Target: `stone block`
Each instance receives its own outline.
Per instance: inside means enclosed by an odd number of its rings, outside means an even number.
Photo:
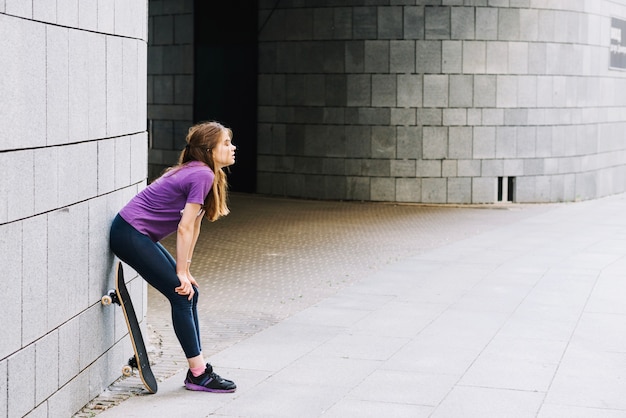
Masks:
[[[8,403],[8,367],[8,360],[6,359],[0,362],[0,406],[1,404],[0,413],[8,417],[8,411],[7,407]],[[0,11],[3,11],[3,4],[4,3],[0,2]]]
[[[517,106],[518,98],[518,77],[514,76],[507,76],[501,75],[497,77],[497,99],[496,103],[498,108],[512,108]]]
[[[396,75],[377,74],[373,74],[371,79],[372,83],[372,106],[381,107],[395,107],[397,102],[396,95],[397,88],[396,83]]]
[[[130,181],[132,183],[137,183],[143,180],[147,177],[147,151],[148,147],[147,138],[147,133],[144,132],[133,135],[130,140],[131,154],[131,160],[130,164],[131,168]]]
[[[110,34],[114,33],[115,20],[115,16],[114,11],[115,1],[107,0],[97,0],[97,8],[98,28],[98,32]]]
[[[537,76],[518,76],[518,106],[524,108],[535,108],[537,105]]]
[[[47,401],[48,405],[48,412],[49,416],[54,416],[58,417],[65,416],[71,416],[89,401],[89,391],[84,389],[89,387],[89,370],[76,375],[76,377],[65,385],[62,385],[58,391]]]
[[[457,74],[462,72],[462,55],[463,45],[462,41],[442,41],[442,73],[452,73]]]
[[[519,9],[519,40],[533,42],[538,40],[539,32],[539,10],[525,7]]]
[[[348,177],[346,180],[346,198],[350,200],[370,200],[370,179],[367,177]]]
[[[422,100],[423,80],[421,75],[415,74],[401,74],[397,76],[397,107],[422,107]]]
[[[415,177],[416,167],[415,169],[416,160],[392,160],[390,164],[390,177]]]
[[[48,213],[48,250],[47,259],[55,261],[48,264],[48,292],[49,300],[54,300],[55,304],[48,304],[47,311],[49,329],[56,328],[76,315],[88,306],[88,250],[89,234],[88,223],[88,208],[86,203],[82,203]],[[72,339],[73,343],[79,339]]]
[[[368,74],[349,74],[347,77],[347,106],[369,106],[371,103],[371,76]]]
[[[326,75],[324,78],[324,89],[325,93],[324,106],[336,106],[345,107],[347,102],[347,75]]]
[[[375,201],[393,201],[395,198],[395,178],[382,178],[374,177],[370,179],[370,200]]]
[[[449,107],[471,107],[473,103],[474,89],[474,83],[472,75],[449,75]]]
[[[495,41],[486,43],[486,69],[487,73],[496,74],[506,74],[509,70],[508,65],[509,59],[508,42],[502,42]]]
[[[471,7],[453,7],[451,10],[451,38],[459,40],[470,40],[475,38],[475,8]]]
[[[36,379],[35,370],[35,345],[29,345],[8,358],[8,391],[8,417],[20,417],[24,416],[35,407],[35,384],[24,384],[24,380],[19,378],[13,378],[13,376],[29,376]]]
[[[352,9],[347,7],[342,7],[333,9],[333,14],[332,18],[333,24],[333,34],[332,32],[333,39],[352,39],[353,29],[353,24]]]
[[[416,125],[416,113],[415,109],[405,109],[391,108],[391,125]]]
[[[390,108],[358,108],[358,123],[360,124],[381,125],[386,126],[390,124]]]
[[[89,72],[90,67],[89,62],[89,37],[84,35],[84,31],[70,30],[69,33],[69,101],[69,142],[76,142],[88,139],[89,135],[89,79],[91,75]]]
[[[366,159],[360,161],[361,167],[361,174],[365,176],[376,177],[388,177],[390,174],[390,159],[372,159],[368,160]]]
[[[463,47],[463,73],[470,74],[480,74],[486,72],[486,42],[482,41],[465,41]]]
[[[97,142],[98,151],[97,152],[98,157],[97,164],[97,172],[98,176],[97,191],[98,195],[102,195],[111,192],[115,189],[115,139],[105,139]]]
[[[504,161],[500,159],[487,159],[482,161],[481,175],[485,177],[500,177],[504,175]]]
[[[86,30],[96,32],[98,29],[98,0],[80,0],[80,6],[78,9],[78,28]]]
[[[529,60],[528,47],[528,43],[524,42],[510,42],[508,45],[508,69],[509,73],[516,74],[528,74],[528,64]]]
[[[22,299],[22,346],[27,345],[46,334],[49,330],[47,326],[47,312],[42,307],[48,305],[47,284],[48,269],[47,248],[47,216],[39,215],[22,221],[22,258],[18,260],[22,262],[23,276],[29,279],[22,281],[22,294],[27,296]]]
[[[59,352],[59,336],[57,331],[55,330],[37,341],[35,345],[35,391],[36,397],[35,404],[39,404],[49,397],[59,389],[58,380],[59,368],[64,367],[58,362]]]
[[[344,65],[346,73],[359,73],[364,72],[365,50],[365,41],[347,41],[345,44],[344,55],[345,53],[345,61]]]
[[[482,124],[487,125],[496,126],[504,124],[504,110],[495,108],[487,108],[482,110]]]
[[[395,200],[399,202],[414,202],[418,203],[421,202],[421,178],[397,178],[395,186],[396,193]]]
[[[60,25],[72,28],[77,28],[79,23],[79,0],[57,0],[57,23]]]
[[[476,7],[476,23],[475,38],[478,40],[494,40],[498,39],[498,9],[496,8]]]
[[[389,73],[390,41],[367,40],[364,44],[364,71],[367,73]]]
[[[448,96],[449,80],[447,75],[432,75],[428,74],[424,76],[424,94],[423,103],[424,107],[448,107]]]
[[[69,67],[68,69],[69,58],[68,43],[69,33],[68,29],[55,26],[47,26],[47,67],[46,83],[47,89],[47,145],[57,145],[67,143],[69,136]]]
[[[124,116],[123,61],[123,39],[110,36],[106,38],[106,98],[107,136],[117,136],[124,133],[124,128],[123,124]]]
[[[448,126],[452,126],[467,125],[467,110],[463,108],[462,109],[454,108],[449,109],[443,109],[443,125]]]
[[[544,43],[529,43],[528,48],[528,72],[531,74],[545,74],[547,69],[547,59],[546,55],[547,48]]]
[[[46,144],[46,40],[45,25],[39,23],[0,14],[0,39],[2,39],[2,63],[0,67],[0,90],[2,98],[0,102],[0,115],[2,115],[2,128],[0,132],[0,150],[7,150],[42,146]]]
[[[477,126],[482,124],[483,113],[483,109],[481,109],[469,108],[468,110],[467,108],[468,124],[470,126]]]
[[[450,39],[451,33],[451,22],[450,18],[451,12],[450,13],[451,7],[429,7],[425,9],[425,39]]]
[[[353,39],[376,39],[377,35],[377,7],[355,7],[353,10]]]
[[[424,203],[446,203],[447,197],[447,179],[443,178],[423,178],[421,183],[422,185],[422,197],[421,201]]]
[[[517,158],[517,127],[498,127],[496,131],[496,158]]]
[[[397,158],[422,159],[422,128],[418,126],[412,127],[398,127],[397,132]]]
[[[442,45],[441,41],[418,41],[416,44],[416,73],[421,74],[437,74],[441,73],[442,49]]]
[[[399,6],[391,6],[387,7],[379,7],[378,10],[377,20],[378,32],[378,39],[401,39],[403,35],[403,8]]]
[[[33,8],[32,1],[14,0],[5,0],[5,7],[6,13],[10,15],[22,17],[28,19],[33,19]]]
[[[345,129],[346,145],[346,149],[349,153],[349,157],[356,158],[371,158],[371,127],[367,126],[346,126]]]
[[[426,160],[433,159],[440,160],[448,157],[448,128],[444,127],[423,127],[423,141],[422,158]]]
[[[452,204],[470,204],[472,195],[471,188],[472,182],[472,178],[447,178],[447,203]]]
[[[35,20],[55,24],[57,21],[57,11],[56,2],[51,2],[47,0],[32,0],[32,18]],[[21,3],[27,3],[26,1]],[[1,7],[0,11],[3,11]]]
[[[43,213],[55,209],[59,207],[59,176],[58,171],[59,167],[58,152],[60,147],[47,147],[34,150],[34,181],[35,213]]]
[[[442,173],[442,160],[416,160],[416,177],[420,178],[433,177],[441,177]]]
[[[441,176],[446,178],[453,177],[457,177],[457,160],[443,160],[442,163],[442,174]]]
[[[496,107],[497,76],[488,75],[482,76],[478,75],[474,77],[474,107]]]
[[[532,158],[536,157],[536,144],[537,138],[536,127],[521,126],[517,128],[517,148],[516,152],[518,158]]]
[[[417,109],[417,125],[425,125],[423,126],[433,125],[437,126],[442,124],[442,109],[436,109]]]
[[[459,177],[477,177],[481,175],[481,160],[457,160],[457,173]]]
[[[404,39],[424,39],[424,6],[406,6],[404,9]]]
[[[472,179],[472,203],[478,204],[483,203],[494,203],[496,200],[496,191],[497,183],[495,178],[483,177],[476,177]]]
[[[488,158],[495,158],[496,128],[494,127],[474,127],[473,140],[473,158],[481,159]]]
[[[96,142],[85,142],[61,147],[58,152],[58,186],[59,194],[58,196],[59,206],[65,206],[88,199],[95,196],[98,184],[97,172],[96,168],[98,163],[98,147]],[[76,161],[81,161],[80,165],[76,165]]]
[[[23,278],[21,264],[17,262],[13,262],[5,264],[5,270],[3,274],[5,283],[2,292],[0,292],[0,302],[4,308],[3,317],[3,321],[2,338],[0,338],[0,358],[5,358],[22,347],[21,335],[22,331],[22,282]],[[0,250],[5,260],[23,260],[22,248],[23,236],[21,222],[13,222],[0,225]]]
[[[106,137],[107,117],[107,89],[106,36],[86,32],[82,35],[87,39],[88,48],[88,58],[87,62],[88,68],[88,114],[89,138],[92,139]]]
[[[2,169],[7,171],[0,181],[4,183],[0,189],[6,190],[7,202],[7,218],[9,222],[19,219],[28,217],[34,214],[35,203],[34,194],[24,192],[34,190],[34,151],[31,150],[11,152],[6,159],[5,165]]]
[[[448,158],[457,159],[468,159],[472,158],[472,151],[473,129],[470,127],[450,127],[448,135]]]
[[[371,144],[372,150],[372,158],[396,158],[396,128],[389,126],[374,126],[372,129],[372,140]]]
[[[505,8],[499,9],[498,24],[498,39],[505,40],[516,41],[520,39],[520,16],[519,9]]]
[[[389,45],[390,51],[390,73],[398,73],[413,74],[415,71],[415,41],[398,40],[394,41],[392,40]]]

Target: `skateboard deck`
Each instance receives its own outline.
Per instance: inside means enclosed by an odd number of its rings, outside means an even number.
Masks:
[[[118,261],[116,266],[115,285],[115,289],[109,291],[108,295],[102,296],[102,303],[105,305],[115,303],[121,306],[126,321],[134,352],[134,356],[129,360],[128,365],[123,367],[122,372],[125,376],[131,376],[134,368],[138,369],[140,378],[147,390],[151,393],[156,393],[158,388],[156,379],[151,369],[149,360],[145,344],[131,298],[125,283],[124,278],[122,263]]]

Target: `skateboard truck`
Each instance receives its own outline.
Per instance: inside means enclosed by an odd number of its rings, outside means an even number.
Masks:
[[[106,295],[102,296],[101,301],[102,305],[106,306],[110,305],[114,303],[121,306],[121,303],[117,294],[115,290],[114,289],[110,289],[107,293]]]

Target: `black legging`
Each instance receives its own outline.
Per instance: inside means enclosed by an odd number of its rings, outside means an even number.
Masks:
[[[201,352],[200,330],[197,311],[198,289],[194,286],[195,295],[190,302],[187,295],[180,295],[175,292],[175,288],[181,285],[176,272],[176,262],[168,251],[159,243],[155,243],[146,235],[139,232],[127,222],[118,214],[113,221],[110,230],[110,247],[114,254],[130,266],[151,285],[166,297],[170,301],[172,313],[173,328],[187,358],[198,356]]]

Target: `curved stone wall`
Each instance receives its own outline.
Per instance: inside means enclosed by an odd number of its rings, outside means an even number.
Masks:
[[[145,183],[147,166],[146,91],[146,0],[104,1],[31,1],[1,0],[0,8],[0,257],[3,270],[3,287],[0,298],[2,309],[2,336],[0,340],[0,416],[70,416],[121,376],[121,368],[132,352],[121,310],[101,307],[100,297],[113,286],[113,259],[108,248],[108,228],[114,214]],[[137,301],[142,301],[146,286],[139,280],[131,280],[130,285]]]
[[[590,199],[626,190],[626,72],[609,68],[612,18],[626,19],[626,0],[418,0],[409,2],[351,1],[331,0],[323,3],[295,1],[262,2],[259,21],[259,118],[258,193],[314,198],[464,204],[513,200],[517,202],[554,202]]]

